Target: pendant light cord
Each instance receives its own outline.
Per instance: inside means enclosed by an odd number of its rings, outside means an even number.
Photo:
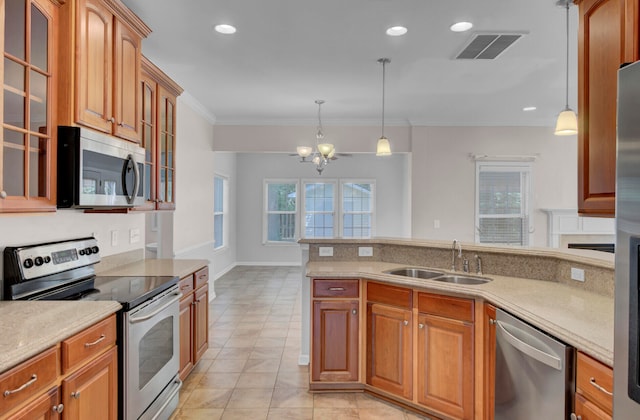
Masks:
[[[381,129],[382,133],[381,138],[384,138],[384,132],[385,110],[385,90],[386,68],[386,64],[390,62],[391,61],[387,58],[381,58],[377,61],[382,64],[383,68],[382,75],[382,120]]]
[[[569,12],[570,4],[568,0],[566,2],[566,86],[566,109],[569,109],[569,100],[568,102],[569,94]]]

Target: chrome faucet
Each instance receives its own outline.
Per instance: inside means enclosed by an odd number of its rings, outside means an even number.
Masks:
[[[476,261],[476,274],[480,275],[484,274],[482,272],[482,261],[481,257],[476,254],[474,257]]]
[[[452,258],[451,269],[452,271],[456,271],[456,249],[458,252],[458,258],[462,257],[462,250],[461,245],[458,241],[454,239],[452,245]]]

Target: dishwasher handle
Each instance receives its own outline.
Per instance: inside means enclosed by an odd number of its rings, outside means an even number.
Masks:
[[[508,331],[508,328],[517,328],[501,321],[497,321],[496,323],[503,335],[506,341],[514,347],[526,355],[544,364],[557,370],[562,370],[562,360],[554,354],[551,354],[544,350],[536,347],[531,344],[521,340]],[[532,338],[531,342],[537,341],[533,336],[519,329],[518,328],[519,333]]]

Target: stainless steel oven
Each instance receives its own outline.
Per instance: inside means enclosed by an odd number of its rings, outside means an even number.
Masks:
[[[124,313],[122,320],[125,339],[123,344],[124,370],[126,377],[124,393],[125,397],[127,418],[133,419],[144,418],[168,418],[177,406],[177,398],[181,383],[177,374],[179,367],[179,302],[181,295],[177,286],[175,286],[132,310]],[[163,393],[167,398],[160,398],[155,407],[151,405]]]

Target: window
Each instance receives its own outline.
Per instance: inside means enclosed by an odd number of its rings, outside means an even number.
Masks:
[[[227,215],[228,203],[228,182],[227,178],[220,176],[215,176],[214,179],[214,249],[219,249],[224,247],[227,245],[228,229],[228,219]]]
[[[371,182],[349,182],[343,181],[341,185],[342,194],[342,236],[346,238],[366,238],[372,236],[373,202],[374,204],[374,184]]]
[[[267,180],[265,183],[265,192],[266,238],[265,242],[269,242],[276,243],[280,242],[289,243],[296,241],[296,225],[298,194],[298,185],[297,181],[281,181]]]
[[[305,229],[304,236],[307,238],[313,238],[334,237],[336,231],[334,218],[335,210],[335,200],[336,182],[313,182],[309,181],[304,183],[304,225]]]
[[[519,162],[476,162],[476,242],[483,243],[515,245],[529,245],[529,235],[531,231],[529,209],[531,185],[531,164]]]

